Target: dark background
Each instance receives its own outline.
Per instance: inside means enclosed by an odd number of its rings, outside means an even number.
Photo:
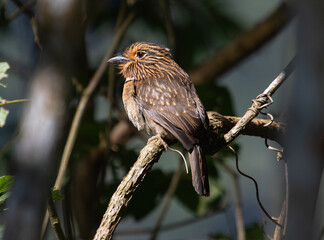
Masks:
[[[120,52],[132,42],[145,41],[164,45],[171,48],[175,59],[189,74],[211,57],[237,38],[240,33],[248,31],[261,22],[278,8],[280,1],[253,0],[245,1],[215,1],[211,0],[197,1],[87,1],[81,6],[81,17],[77,13],[75,20],[67,20],[58,13],[53,14],[56,18],[43,26],[38,25],[37,35],[33,30],[32,17],[47,16],[38,9],[45,9],[37,3],[30,8],[30,12],[22,13],[11,21],[6,20],[18,8],[11,0],[2,5],[0,33],[0,61],[10,63],[9,78],[4,80],[8,84],[7,88],[0,88],[0,96],[8,100],[28,98],[37,74],[43,66],[55,65],[63,70],[64,81],[61,98],[65,98],[65,111],[61,136],[57,136],[58,146],[49,165],[45,161],[43,166],[51,177],[47,186],[53,186],[66,137],[81,96],[80,88],[86,87],[111,45],[116,32],[125,18],[132,12],[136,13],[133,23],[128,27],[115,52]],[[57,208],[67,236],[77,239],[91,239],[100,222],[110,197],[146,142],[147,134],[137,134],[127,123],[121,100],[123,79],[110,67],[102,76],[100,82],[91,96],[85,110],[70,159],[62,191],[65,199],[57,201]],[[225,115],[242,116],[251,104],[251,100],[261,93],[289,62],[296,50],[296,21],[286,25],[275,35],[235,64],[229,66],[229,70],[207,79],[203,79],[195,85],[207,111],[217,111]],[[180,181],[162,225],[172,224],[202,216],[207,217],[168,231],[160,231],[158,239],[221,239],[220,234],[236,240],[234,210],[235,194],[232,177],[217,163],[222,160],[234,169],[234,157],[226,151],[222,151],[215,156],[208,158],[211,186],[211,197],[207,199],[196,195],[191,185],[190,175],[186,175],[183,167]],[[115,239],[149,239],[150,231],[154,226],[171,179],[180,162],[178,154],[167,150],[161,158],[131,201],[115,234]],[[239,152],[241,168],[258,180],[262,203],[271,215],[278,216],[284,196],[285,183],[283,162],[277,162],[275,153],[266,149],[263,138],[245,137],[237,138],[235,145]],[[25,171],[21,164],[19,147],[20,131],[18,126],[24,122],[23,110],[27,102],[5,106],[10,112],[5,126],[0,129],[1,162],[0,175],[10,175]],[[260,233],[262,228],[272,236],[275,227],[264,215],[257,204],[254,187],[251,181],[242,178],[240,182],[242,192],[244,220],[250,239],[266,239]],[[290,102],[293,78],[289,78],[274,96],[275,103],[268,109],[278,121],[285,121]],[[38,186],[28,184],[26,194],[36,195]],[[45,235],[47,239],[54,239],[53,230],[49,227]],[[68,23],[77,25],[65,31],[62,26]],[[1,210],[1,225],[5,223],[5,211]],[[34,39],[39,33],[41,48],[35,43]],[[58,2],[57,9],[69,9]],[[127,127],[117,128],[122,120]],[[36,120],[42,113],[33,115]],[[38,172],[37,167],[33,166],[34,171]]]

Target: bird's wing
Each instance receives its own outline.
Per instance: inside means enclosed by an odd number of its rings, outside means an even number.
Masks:
[[[199,99],[196,93],[196,91],[192,83],[187,79],[176,79],[163,78],[159,79],[145,79],[142,83],[136,84],[136,100],[142,107],[144,114],[147,114],[150,118],[173,134],[184,146],[189,152],[194,145],[198,143],[203,129],[206,125],[206,121],[208,121],[204,108]]]

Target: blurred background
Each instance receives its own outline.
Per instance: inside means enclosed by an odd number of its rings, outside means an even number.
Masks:
[[[251,105],[251,100],[261,93],[292,59],[296,50],[296,27],[282,1],[252,0],[205,0],[201,1],[185,0],[174,1],[170,0],[150,1],[141,0],[71,1],[32,1],[9,0],[0,2],[0,62],[7,62],[10,66],[7,78],[1,80],[7,88],[0,87],[0,97],[7,100],[26,99],[31,101],[4,105],[5,110],[10,110],[5,123],[0,129],[0,176],[24,175],[2,193],[21,190],[22,199],[31,194],[30,202],[41,193],[46,198],[50,188],[54,185],[72,122],[80,105],[84,106],[68,160],[68,164],[62,180],[59,195],[54,200],[67,239],[91,239],[99,225],[111,196],[124,176],[135,161],[148,136],[144,133],[138,133],[127,120],[121,100],[123,80],[116,70],[105,63],[105,59],[122,51],[130,44],[139,41],[151,42],[169,47],[175,59],[182,68],[188,72],[207,111],[216,111],[225,115],[242,116]],[[114,235],[114,239],[170,239],[236,239],[235,203],[237,194],[234,187],[235,161],[233,154],[223,150],[208,159],[212,195],[208,198],[197,196],[191,184],[191,175],[187,174],[178,154],[169,150],[163,154],[131,200]],[[276,160],[276,153],[267,149],[262,138],[241,135],[233,143],[238,152],[241,170],[257,179],[262,203],[270,214],[275,217],[279,216],[285,194],[284,163]],[[275,226],[264,214],[257,203],[254,184],[248,179],[238,176],[242,200],[242,207],[247,239],[266,239],[263,231],[272,237]],[[293,80],[291,76],[274,95],[274,104],[267,109],[278,121],[284,121]],[[1,234],[5,237],[6,213],[20,205],[18,201],[9,203],[12,196],[6,195],[1,202]],[[165,196],[176,173],[181,173],[174,195]],[[56,145],[48,155],[39,152],[49,137]],[[43,225],[44,205],[33,206],[41,210],[37,216],[36,229]],[[243,36],[245,40],[232,53],[224,51],[229,45],[240,41]],[[43,239],[55,239],[55,233],[49,225],[43,235]],[[40,146],[30,153],[26,145],[39,142]],[[48,116],[58,119],[59,126],[52,126]],[[49,78],[42,87],[37,87],[43,77]],[[170,205],[165,207],[164,200],[167,196],[171,198]],[[32,128],[24,125],[29,121],[37,125]],[[44,99],[34,98],[43,91]],[[31,185],[18,185],[31,179]],[[30,110],[37,104],[41,106],[35,111]],[[44,134],[42,128],[51,125]],[[181,150],[181,146],[176,143],[175,148]],[[208,72],[202,68],[209,65]],[[31,168],[33,174],[25,173]],[[43,172],[40,177],[35,177],[39,172]],[[220,67],[213,63],[221,62]],[[89,89],[89,95],[83,93]],[[48,134],[50,128],[54,133]]]

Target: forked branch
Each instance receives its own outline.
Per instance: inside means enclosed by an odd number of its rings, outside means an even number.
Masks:
[[[149,140],[147,144],[142,150],[137,160],[117,189],[111,199],[105,214],[94,238],[96,240],[111,239],[115,229],[120,221],[121,220],[122,212],[126,207],[140,183],[142,182],[150,169],[160,156],[165,149],[164,142],[158,138],[154,137]],[[284,123],[274,122],[270,125],[265,125],[270,120],[254,119],[262,107],[268,106],[263,102],[266,100],[262,99],[258,101],[253,101],[252,106],[242,118],[223,116],[214,112],[209,112],[208,116],[210,120],[210,135],[214,138],[210,145],[215,149],[219,150],[235,139],[240,134],[254,135],[271,139],[280,142],[280,136],[284,135],[285,129]],[[263,93],[264,94],[272,95],[282,83],[292,72],[293,60],[285,69],[269,86]],[[227,132],[223,137],[219,136],[226,132]],[[256,130],[260,128],[264,131]]]

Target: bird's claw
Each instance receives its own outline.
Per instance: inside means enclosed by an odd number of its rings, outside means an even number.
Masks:
[[[158,141],[163,145],[165,152],[168,148],[168,145],[163,139],[160,135],[156,135],[148,139],[148,144],[152,142],[153,141]]]

